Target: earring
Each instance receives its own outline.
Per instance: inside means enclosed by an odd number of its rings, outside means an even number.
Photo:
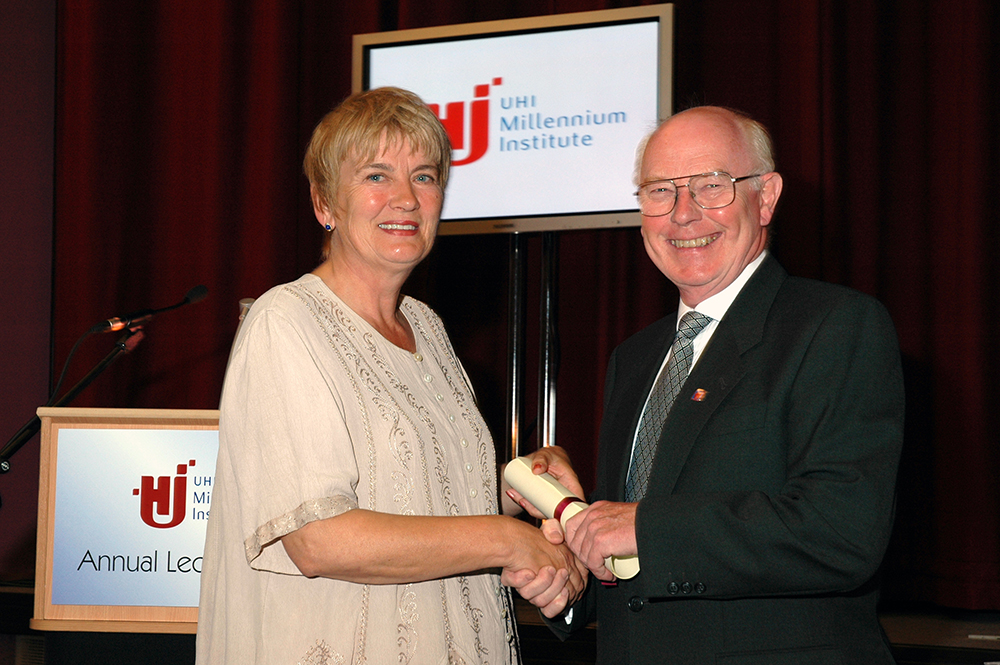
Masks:
[[[325,230],[328,232],[332,231],[332,226],[328,223],[326,224],[325,225]]]

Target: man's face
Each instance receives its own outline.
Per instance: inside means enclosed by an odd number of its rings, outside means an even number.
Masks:
[[[702,209],[690,197],[685,176],[721,171],[737,178],[752,174],[752,160],[741,131],[726,111],[719,109],[693,109],[673,117],[652,136],[645,150],[640,171],[640,183],[672,178],[679,187],[675,206],[670,213],[656,217],[642,216],[642,234],[648,254],[660,271],[678,287],[683,301],[690,306],[694,306],[727,287],[766,247],[767,231],[781,188],[781,177],[776,173],[765,174],[759,179],[765,183],[761,191],[757,191],[754,179],[736,183],[736,199],[730,206],[716,209]]]

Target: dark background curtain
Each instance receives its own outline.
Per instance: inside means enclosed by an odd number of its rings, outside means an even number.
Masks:
[[[885,568],[887,598],[969,609],[1000,609],[1000,519],[997,381],[998,245],[995,166],[998,162],[998,11],[990,0],[676,0],[675,5],[675,107],[714,103],[743,109],[772,129],[786,189],[775,225],[774,252],[790,273],[849,285],[882,299],[896,321],[907,374],[908,419],[895,533]],[[640,4],[591,0],[475,2],[471,0],[352,2],[324,0],[149,0],[142,2],[58,0],[56,34],[54,243],[47,248],[44,232],[13,252],[52,262],[51,361],[16,369],[47,377],[58,373],[77,337],[103,318],[142,308],[172,305],[197,283],[209,287],[206,301],[153,320],[140,347],[121,359],[73,403],[77,406],[156,408],[216,408],[239,301],[314,268],[321,232],[312,217],[300,164],[306,141],[317,120],[350,92],[351,34]],[[637,229],[560,233],[558,442],[572,452],[586,486],[592,486],[605,363],[622,339],[676,308],[676,292],[647,260]],[[430,259],[415,272],[406,291],[429,302],[446,321],[498,441],[504,437],[508,238],[504,236],[442,237]],[[24,499],[13,507],[17,524],[0,545],[0,577],[31,576],[33,502]],[[72,362],[70,385],[109,352],[114,336],[88,338]],[[17,454],[15,471],[0,480],[0,493],[37,469],[37,440]],[[10,271],[16,287],[47,303],[49,293],[26,271]],[[531,237],[530,312],[537,308],[539,237]],[[3,377],[4,403],[22,405],[20,381]],[[4,417],[15,428],[32,414],[7,408]],[[530,343],[529,370],[538,354]]]

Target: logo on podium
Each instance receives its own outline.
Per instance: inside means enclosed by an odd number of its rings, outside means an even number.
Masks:
[[[133,489],[133,495],[140,496],[140,515],[143,522],[151,527],[161,529],[176,527],[183,521],[186,513],[187,475],[188,468],[195,466],[196,462],[192,459],[186,464],[178,464],[176,474],[171,481],[171,476],[142,476],[140,488]],[[168,518],[166,522],[158,522],[156,516]],[[172,508],[174,513],[170,518]]]

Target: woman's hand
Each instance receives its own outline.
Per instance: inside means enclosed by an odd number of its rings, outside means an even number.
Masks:
[[[588,573],[586,568],[572,553],[565,544],[553,544],[542,531],[522,522],[514,521],[513,549],[510,563],[503,568],[501,582],[516,589],[521,596],[539,608],[546,617],[552,618],[577,601],[586,587]],[[559,531],[561,541],[561,527]]]
[[[546,446],[526,456],[531,461],[533,473],[537,475],[548,473],[581,500],[585,497],[583,489],[564,449],[558,446]],[[504,493],[504,514],[517,514],[522,509],[526,511],[532,516],[539,519],[544,519],[545,515],[527,501],[504,480],[502,486]]]

